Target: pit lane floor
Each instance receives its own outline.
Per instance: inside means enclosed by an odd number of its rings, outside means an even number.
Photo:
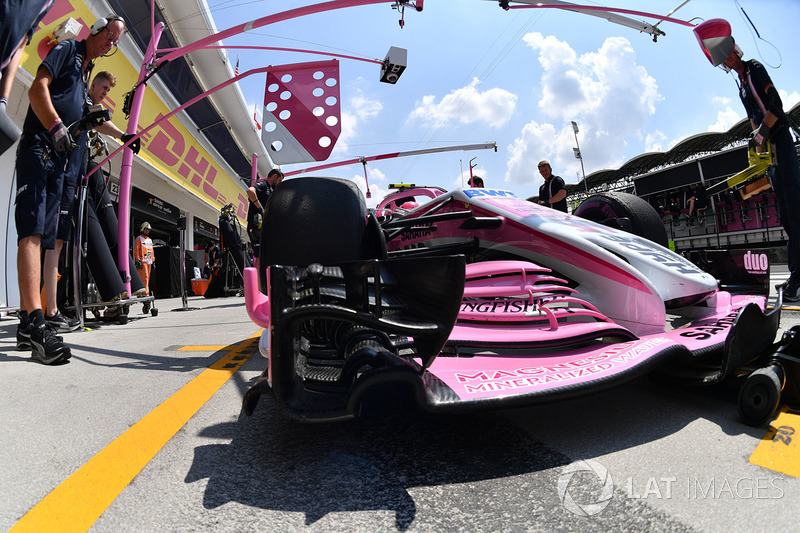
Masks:
[[[129,324],[87,323],[92,330],[64,334],[74,353],[68,364],[48,368],[14,349],[15,319],[0,319],[0,415],[0,529],[16,531],[457,531],[748,531],[796,528],[795,503],[800,500],[798,473],[800,424],[788,413],[776,440],[765,428],[751,428],[739,423],[733,390],[679,389],[640,379],[610,391],[570,401],[518,409],[449,416],[423,414],[394,399],[382,398],[357,421],[303,426],[280,417],[270,399],[264,397],[251,418],[240,414],[241,397],[266,365],[255,344],[259,332],[246,315],[241,297],[210,299],[189,297],[190,311],[171,311],[182,307],[182,299],[158,300],[158,317],[141,315],[141,306],[132,309]],[[751,463],[754,452],[765,445],[783,451],[782,460]],[[782,330],[798,322],[800,311],[786,307],[783,314]]]

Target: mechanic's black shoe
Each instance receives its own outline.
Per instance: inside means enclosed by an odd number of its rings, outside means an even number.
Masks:
[[[25,351],[32,350],[31,340],[31,336],[32,324],[29,322],[25,328],[23,328],[18,325],[17,330],[17,351]],[[63,337],[59,335],[54,335],[59,342],[63,342]]]
[[[800,301],[800,276],[796,277],[792,276],[787,283],[786,287],[784,288],[783,299],[785,301],[792,302],[796,302]]]
[[[54,331],[50,328],[46,322],[37,326],[31,326],[31,333],[30,337],[32,348],[32,358],[44,364],[50,365],[65,361],[71,357],[71,352],[69,347],[63,344],[62,338],[56,335]]]
[[[16,334],[16,349],[19,351],[26,351],[31,350],[31,342],[30,338],[31,334],[31,325],[29,322],[24,329],[20,323],[17,327]]]
[[[69,332],[74,331],[80,327],[80,320],[66,317],[58,310],[55,315],[46,319],[47,323],[57,332]]]

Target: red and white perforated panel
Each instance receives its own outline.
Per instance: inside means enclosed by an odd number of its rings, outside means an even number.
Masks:
[[[338,60],[325,61],[276,66],[267,71],[262,133],[262,139],[275,164],[282,164],[322,161],[328,158],[341,132],[341,121]]]

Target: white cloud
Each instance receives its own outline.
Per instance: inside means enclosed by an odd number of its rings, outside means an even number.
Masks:
[[[472,171],[472,176],[480,176],[483,180],[486,187],[501,187],[501,184],[491,183],[489,174],[486,168],[478,167],[474,167]],[[459,173],[457,177],[452,182],[452,189],[464,187],[469,187],[470,173],[468,169]]]
[[[533,121],[524,126],[521,137],[517,138],[508,148],[510,155],[507,165],[508,170],[504,181],[522,184],[538,185],[543,181],[537,167],[538,162],[549,157],[547,151],[539,148],[551,145],[556,133],[554,126],[550,124],[539,124]],[[554,174],[561,174],[556,170],[557,163],[553,161]]]
[[[341,116],[341,133],[334,149],[332,153],[332,157],[346,155],[349,150],[349,143],[354,139],[358,137],[359,129],[364,123],[368,122],[378,116],[383,111],[383,105],[380,101],[368,98],[360,89],[356,88],[355,93],[342,107]]]
[[[350,99],[350,106],[359,120],[366,120],[376,117],[383,109],[383,104],[376,100],[372,100],[359,93]]]
[[[452,91],[437,103],[434,95],[424,95],[420,104],[409,114],[408,121],[419,120],[437,127],[442,127],[453,121],[462,124],[484,123],[493,128],[498,128],[506,124],[515,111],[517,99],[516,95],[504,89],[494,88],[481,92],[477,89],[481,82],[478,78],[473,78],[470,85]]]
[[[725,132],[741,120],[746,117],[744,109],[741,104],[731,106],[733,100],[729,98],[715,97],[711,102],[718,103],[722,103],[726,106],[724,110],[718,112],[716,122],[708,127],[707,131],[714,132]],[[784,90],[779,90],[779,94],[785,111],[789,110],[800,101],[800,94],[796,91],[790,93]]]
[[[611,168],[619,164],[627,145],[626,138],[635,137],[642,138],[647,120],[654,115],[657,103],[662,99],[656,81],[637,61],[635,52],[627,39],[620,37],[608,37],[597,51],[579,55],[565,42],[553,36],[545,36],[534,31],[523,38],[530,48],[538,53],[538,59],[542,69],[540,84],[534,91],[541,94],[538,106],[553,123],[528,122],[519,136],[509,148],[510,154],[505,181],[515,183],[530,183],[532,179],[540,181],[536,164],[541,159],[549,158],[556,174],[560,175],[569,183],[579,181],[580,163],[574,156],[575,139],[570,122],[575,119],[580,126],[579,141],[584,161],[591,161],[591,168]]]
[[[738,122],[744,117],[744,112],[738,112],[729,106],[724,110],[718,112],[716,122],[708,127],[708,132],[725,132]]]
[[[666,137],[661,131],[657,130],[654,132],[648,133],[645,138],[645,152],[666,151],[663,146]]]
[[[724,96],[714,96],[711,100],[712,103],[725,106],[730,106],[732,101],[733,101],[732,98]]]
[[[332,153],[332,157],[347,155],[349,148],[348,144],[352,138],[353,139],[357,137],[357,133],[358,119],[356,115],[347,111],[342,110],[341,115],[341,132],[336,144]]]
[[[795,106],[800,100],[800,94],[796,91],[789,93],[784,90],[779,90],[779,94],[782,102],[784,110],[788,112],[791,108]]]
[[[366,202],[367,206],[372,208],[376,207],[383,198],[391,192],[387,186],[387,176],[380,169],[368,166],[368,171],[370,198],[366,198]],[[352,179],[366,196],[367,187],[366,186],[366,181],[363,174],[354,174]]]

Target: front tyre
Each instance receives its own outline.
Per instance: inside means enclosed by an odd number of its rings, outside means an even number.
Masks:
[[[265,270],[269,265],[304,266],[317,263],[328,266],[350,261],[386,258],[386,245],[382,231],[374,215],[368,213],[363,195],[355,183],[343,179],[320,177],[305,177],[283,181],[273,192],[264,209],[262,229],[260,258],[261,270],[259,274],[262,286],[265,286]]]
[[[635,195],[622,192],[612,191],[593,195],[583,201],[572,213],[583,218],[632,233],[666,247],[668,246],[668,239],[666,230],[663,223],[656,210],[645,200]]]

